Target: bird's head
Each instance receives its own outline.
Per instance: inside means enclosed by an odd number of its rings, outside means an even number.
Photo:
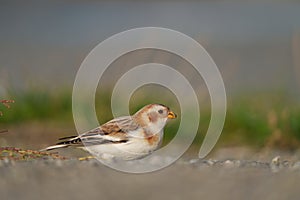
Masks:
[[[149,104],[144,107],[137,112],[134,116],[134,117],[138,122],[141,126],[146,127],[151,130],[154,134],[161,132],[169,119],[173,119],[177,117],[175,113],[171,111],[168,107],[160,104]]]

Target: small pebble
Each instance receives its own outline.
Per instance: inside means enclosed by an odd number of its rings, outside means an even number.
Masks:
[[[214,165],[216,161],[211,159],[207,160],[206,162],[209,166],[213,166]]]
[[[271,162],[271,165],[279,166],[280,164],[280,156],[277,156],[273,158]]]
[[[236,160],[234,163],[235,167],[240,167],[241,165],[241,161],[240,160]]]
[[[294,163],[291,168],[294,170],[299,170],[300,168],[300,161],[298,161]]]
[[[191,159],[190,161],[189,159],[189,164],[194,164],[200,161],[198,160],[200,159]]]
[[[277,156],[273,158],[270,165],[271,171],[276,173],[277,172],[281,169],[280,166],[280,156]]]
[[[234,162],[231,160],[226,160],[223,165],[227,168],[233,168],[234,166]]]

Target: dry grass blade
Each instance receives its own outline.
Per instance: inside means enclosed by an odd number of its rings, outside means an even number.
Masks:
[[[0,160],[6,159],[13,160],[18,160],[22,161],[26,160],[45,159],[56,159],[63,160],[67,159],[67,158],[56,153],[40,152],[41,151],[29,150],[23,150],[19,148],[11,147],[0,147]]]
[[[16,101],[12,100],[1,100],[1,102],[5,107],[10,108],[10,103],[14,103]]]

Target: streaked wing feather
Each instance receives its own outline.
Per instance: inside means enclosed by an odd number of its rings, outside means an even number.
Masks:
[[[122,117],[114,119],[106,123],[101,126],[80,135],[81,136],[77,136],[71,137],[73,136],[63,138],[60,140],[65,140],[58,143],[56,144],[66,144],[79,146],[84,144],[89,146],[92,145],[96,145],[110,143],[123,143],[128,141],[128,136],[127,132],[135,130],[139,127],[132,119],[130,116],[126,116],[128,117]]]

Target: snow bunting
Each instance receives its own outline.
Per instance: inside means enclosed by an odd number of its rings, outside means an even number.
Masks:
[[[160,146],[163,138],[163,130],[168,120],[176,118],[176,115],[166,106],[159,104],[151,104],[144,107],[131,116],[125,116],[116,118],[98,127],[80,135],[60,138],[61,142],[57,143],[56,145],[50,146],[42,150],[50,150],[72,146],[78,147],[88,151],[100,158],[109,158],[125,160],[130,160],[142,158],[150,154]]]

